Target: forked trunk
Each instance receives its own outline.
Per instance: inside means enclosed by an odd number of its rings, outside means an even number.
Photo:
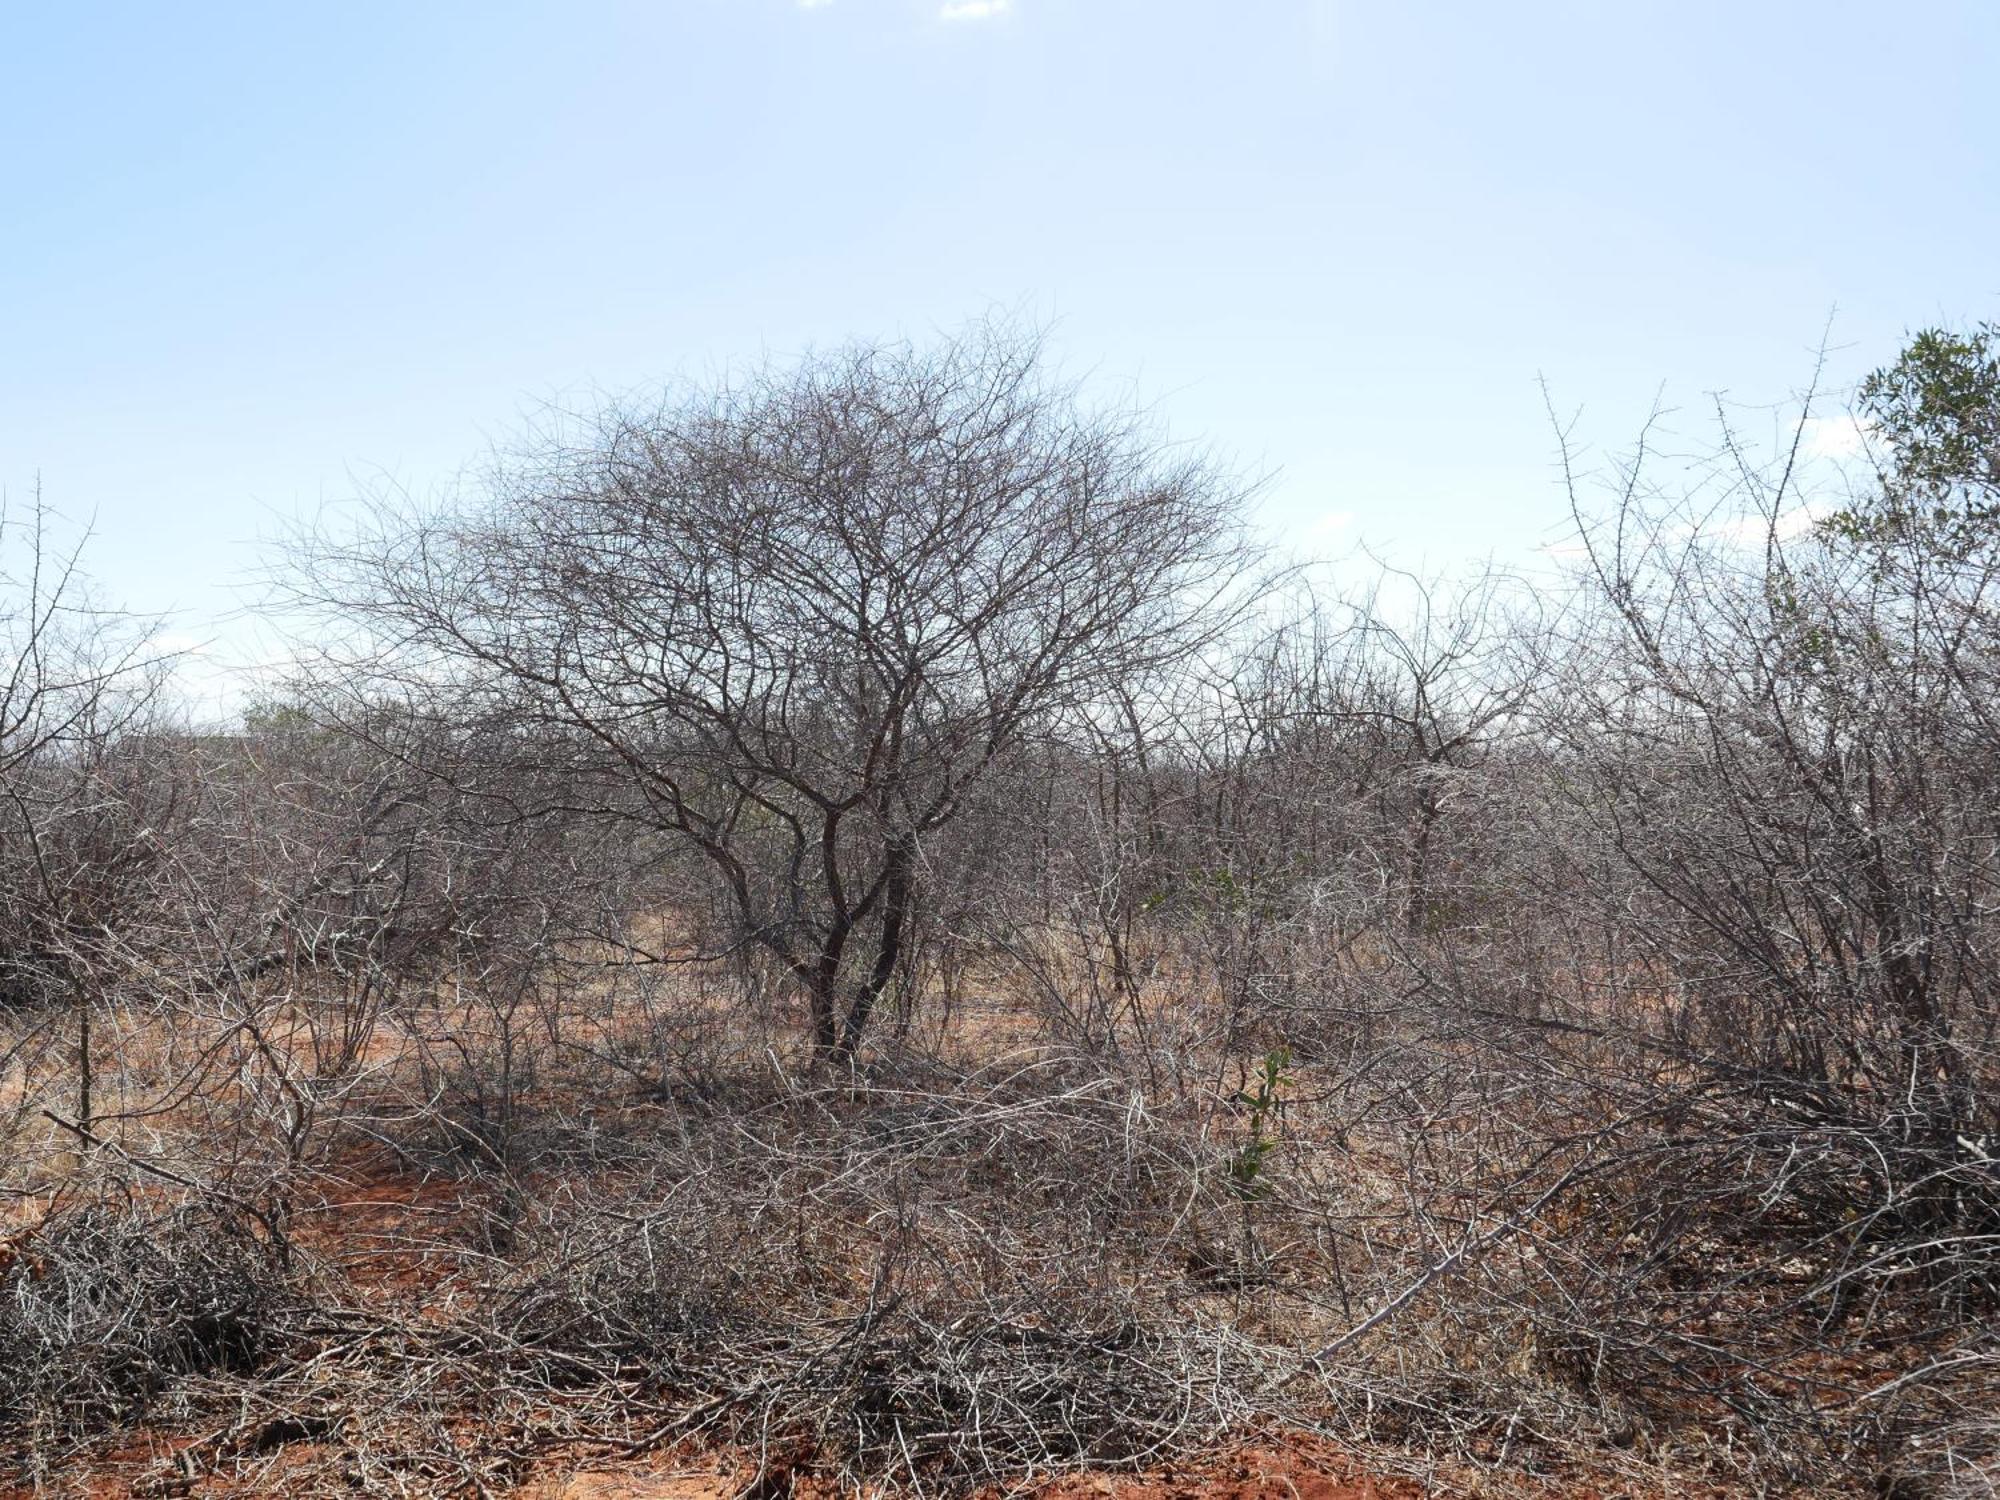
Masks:
[[[892,849],[883,892],[883,923],[874,963],[852,1006],[839,1040],[837,1055],[842,1062],[851,1062],[861,1042],[876,1003],[894,976],[900,960],[914,874],[915,849],[907,839],[898,841]]]

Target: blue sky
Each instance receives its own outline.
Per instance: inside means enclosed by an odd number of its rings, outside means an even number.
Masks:
[[[109,596],[228,642],[232,586],[255,570],[257,536],[383,472],[420,489],[442,481],[540,403],[860,336],[917,335],[1001,308],[1050,323],[1060,359],[1273,477],[1265,524],[1315,549],[1368,540],[1406,562],[1528,555],[1561,531],[1539,375],[1601,444],[1629,434],[1661,388],[1690,414],[1716,388],[1749,403],[1781,402],[1804,381],[1830,315],[1837,382],[1889,357],[1910,326],[2000,315],[2000,4],[1375,3],[1341,0],[608,0],[5,6],[0,30],[0,486],[97,523],[92,565]]]

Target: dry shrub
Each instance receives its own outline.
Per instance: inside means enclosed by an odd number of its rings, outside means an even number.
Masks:
[[[16,1459],[38,1470],[103,1434],[142,1419],[175,1384],[193,1375],[249,1375],[282,1345],[285,1322],[301,1303],[279,1257],[250,1216],[207,1201],[191,1200],[164,1206],[107,1198],[61,1211],[30,1234],[18,1238],[0,1282],[0,1426]]]
[[[679,1413],[667,1427],[740,1442],[833,1476],[960,1489],[1028,1470],[1143,1462],[1209,1440],[1254,1409],[1265,1371],[1254,1344],[1202,1310],[1174,1305],[1178,1276],[1161,1273],[1186,1230],[1190,1200],[1218,1193],[1225,1171],[1111,1078],[1077,1072],[1074,1062],[991,1074],[944,1073],[870,1087],[790,1092],[727,1120],[680,1119],[644,1183],[620,1183],[591,1202],[541,1204],[512,1275],[484,1316],[509,1343],[537,1353],[539,1378],[564,1385],[581,1371],[643,1373]]]

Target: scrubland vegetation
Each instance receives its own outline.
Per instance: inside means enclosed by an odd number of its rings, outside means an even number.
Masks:
[[[0,1446],[10,1483],[63,1493],[501,1495],[584,1466],[728,1453],[746,1493],[1007,1491],[1070,1469],[1150,1470],[1251,1438],[1306,1434],[1440,1493],[1989,1495],[2000,1476],[2000,381],[1988,332],[1926,334],[1856,395],[1869,448],[1836,475],[1799,464],[1801,426],[1763,459],[1717,413],[1704,457],[1568,458],[1578,542],[1563,580],[1395,575],[1353,599],[1253,546],[1240,479],[1051,380],[1032,342],[984,329],[935,347],[859,349],[547,428],[448,503],[381,499],[296,539],[272,568],[301,668],[227,731],[177,719],[143,629],[88,603],[53,522],[14,513],[0,736]]]

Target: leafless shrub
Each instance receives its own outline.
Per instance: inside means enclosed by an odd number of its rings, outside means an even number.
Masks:
[[[494,478],[491,495],[456,513],[377,510],[365,530],[304,544],[292,593],[341,621],[369,671],[408,687],[453,678],[582,777],[592,804],[684,854],[729,915],[732,944],[759,945],[780,962],[808,998],[818,1053],[851,1057],[895,974],[920,901],[923,846],[948,827],[1000,758],[1139,672],[1170,662],[1213,631],[1214,603],[1234,589],[1244,554],[1237,487],[1203,461],[1172,452],[1129,417],[1088,411],[1043,373],[1035,344],[989,328],[933,349],[854,348],[710,392],[605,413],[581,435],[559,433]]]
[[[1188,1228],[1187,1173],[1201,1163],[1114,1081],[1046,1067],[1007,1075],[940,1078],[934,1087],[780,1096],[730,1129],[711,1128],[653,1169],[664,1202],[625,1188],[615,1201],[544,1217],[532,1234],[535,1250],[493,1312],[510,1341],[547,1356],[546,1379],[577,1369],[643,1371],[673,1394],[676,1415],[655,1433],[730,1439],[804,1472],[956,1488],[1023,1472],[1160,1458],[1212,1437],[1249,1411],[1262,1373],[1253,1350],[1217,1320],[1175,1314],[1156,1297],[1130,1290],[1115,1265],[1165,1261]],[[1217,1162],[1208,1192],[1226,1176]]]
[[[226,1206],[194,1199],[156,1206],[108,1198],[62,1211],[8,1243],[0,1285],[0,1423],[13,1458],[40,1473],[102,1434],[137,1421],[175,1383],[193,1374],[249,1374],[281,1344],[285,1318],[300,1305],[295,1289],[256,1220]]]

